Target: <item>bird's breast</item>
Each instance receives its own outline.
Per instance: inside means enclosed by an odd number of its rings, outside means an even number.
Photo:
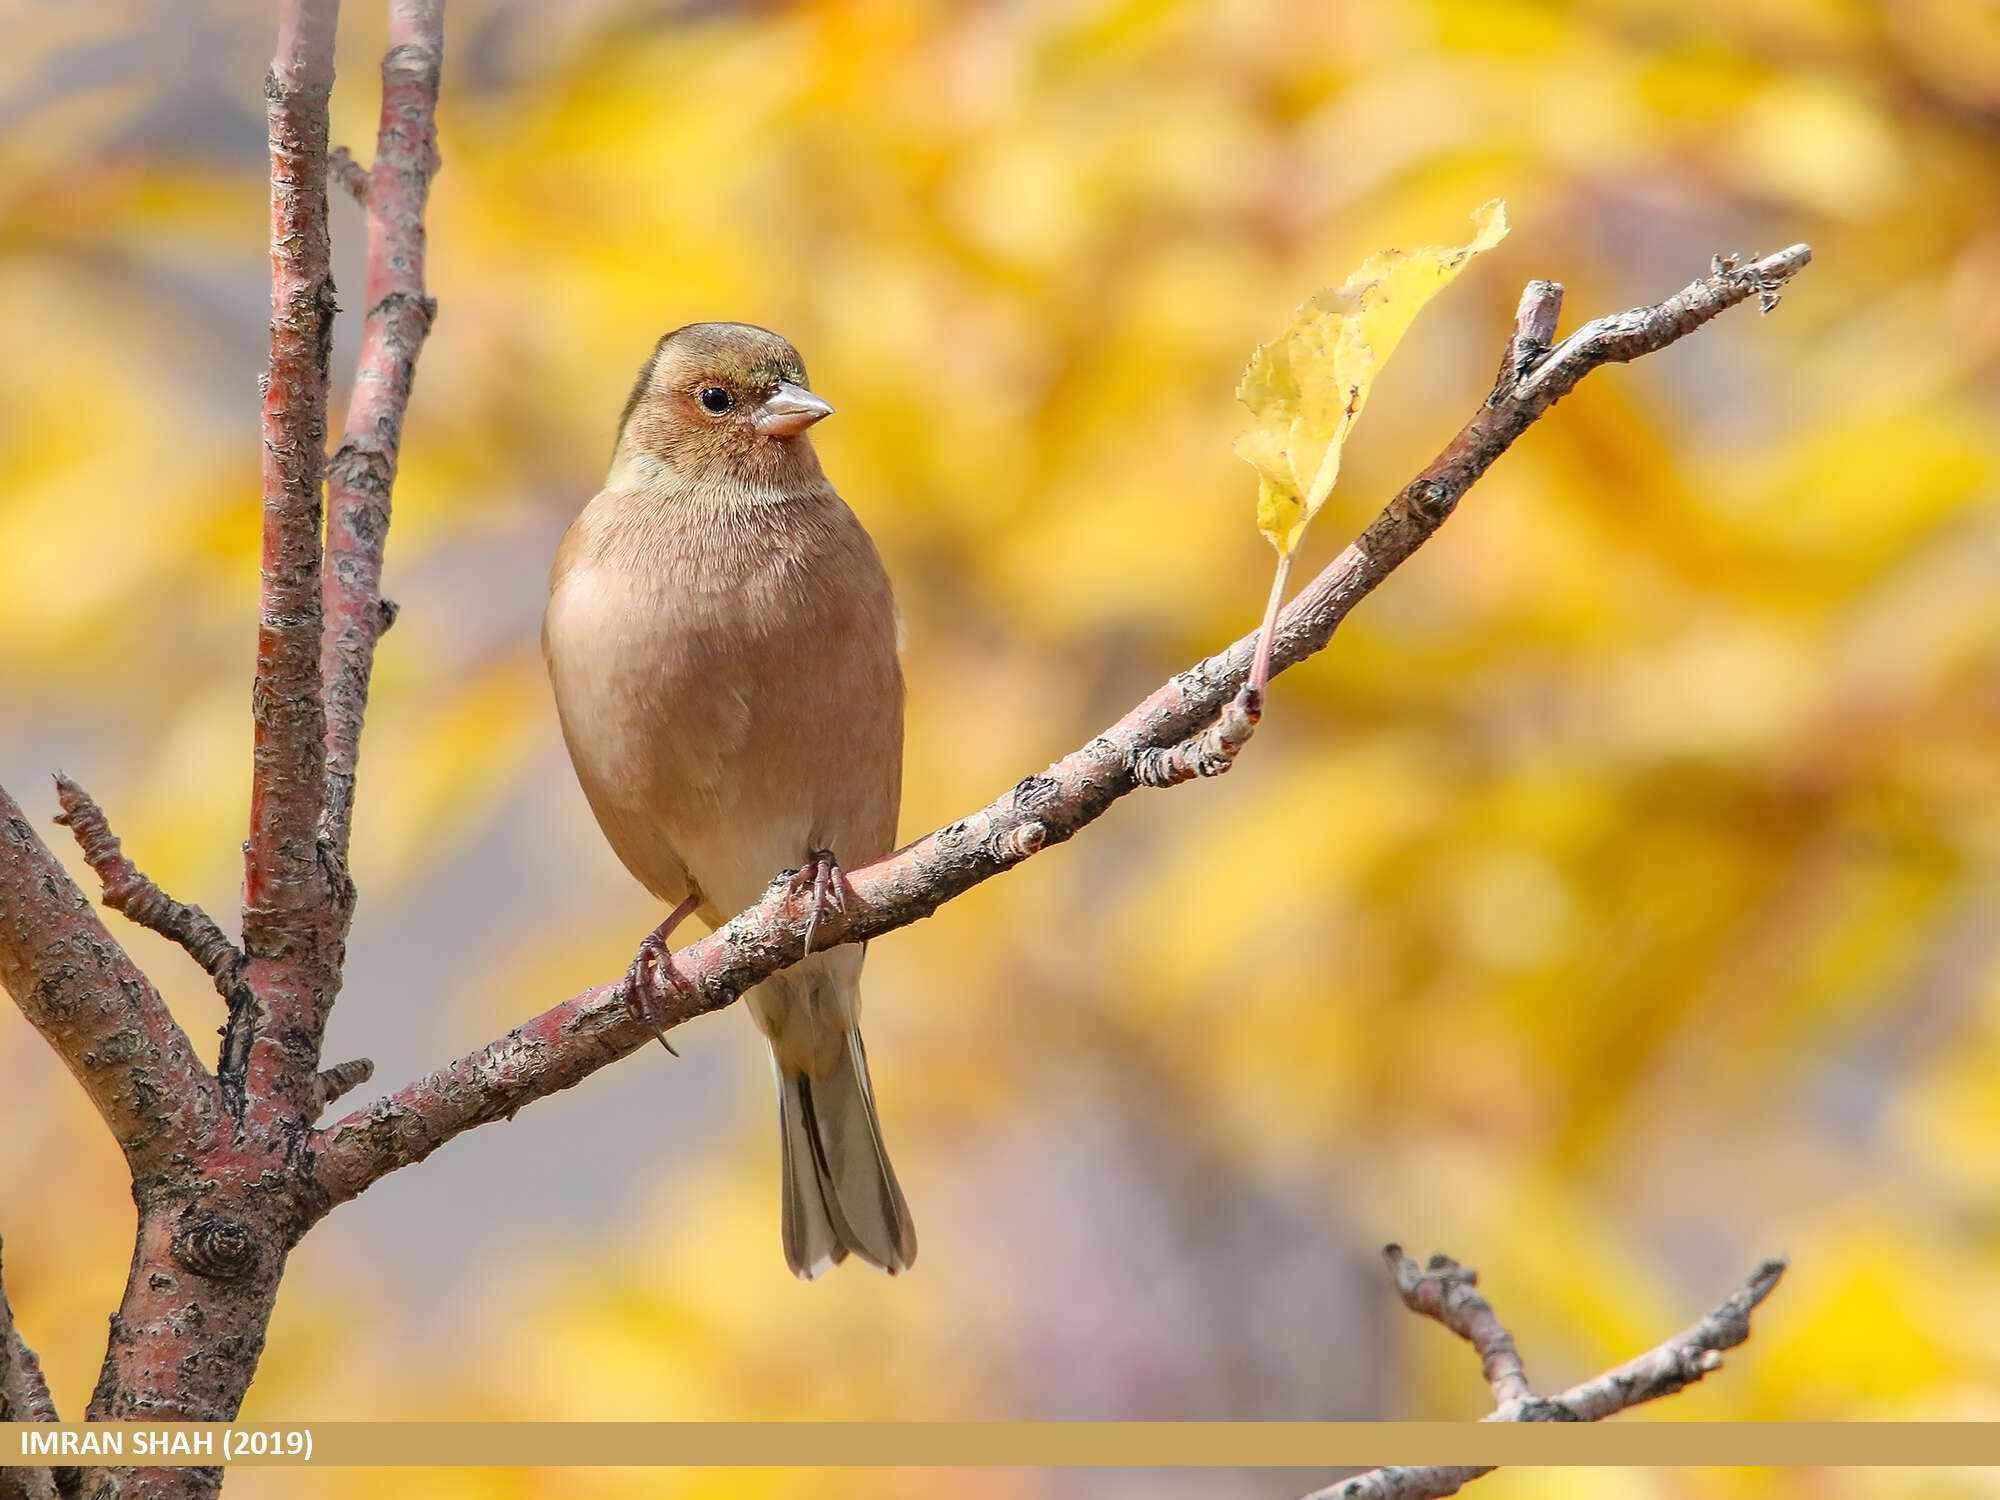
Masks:
[[[888,583],[872,545],[849,516],[846,527],[776,538],[736,526],[654,537],[650,546],[581,548],[559,564],[544,624],[544,644],[566,741],[582,785],[615,851],[641,881],[667,900],[697,889],[724,917],[753,902],[771,877],[823,846],[854,865],[891,848],[900,786],[902,691]]]

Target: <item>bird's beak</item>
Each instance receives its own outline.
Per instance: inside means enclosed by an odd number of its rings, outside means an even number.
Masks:
[[[753,418],[753,426],[762,434],[783,437],[794,436],[832,413],[834,409],[827,401],[809,391],[790,383],[781,383],[776,390],[757,410]]]

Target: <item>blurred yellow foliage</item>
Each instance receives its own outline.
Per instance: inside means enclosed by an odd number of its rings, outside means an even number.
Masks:
[[[1302,561],[1312,567],[1421,467],[1486,395],[1525,279],[1564,281],[1568,324],[1671,294],[1723,253],[1812,241],[1817,258],[1769,320],[1741,310],[1661,356],[1594,375],[1503,459],[1435,540],[1347,621],[1227,779],[1129,800],[1089,833],[872,948],[867,986],[872,1070],[925,1249],[912,1276],[791,1283],[780,1260],[768,1077],[741,1016],[687,1029],[681,1062],[648,1053],[454,1145],[336,1214],[294,1255],[251,1416],[1474,1416],[1486,1394],[1465,1349],[1396,1306],[1373,1254],[1386,1239],[1475,1262],[1543,1388],[1587,1377],[1692,1320],[1768,1252],[1796,1267],[1723,1373],[1641,1419],[2000,1415],[2000,273],[2000,51],[1982,1],[1421,0],[806,0],[793,4],[453,1],[429,278],[442,312],[418,375],[386,580],[403,616],[385,642],[361,765],[352,973],[329,1044],[395,1086],[623,966],[657,913],[603,848],[558,745],[534,639],[548,556],[602,474],[621,397],[660,332],[698,317],[748,318],[785,332],[840,415],[816,431],[827,468],[883,546],[910,628],[906,837],[960,815],[1085,740],[1169,674],[1253,626],[1270,560],[1243,519],[1232,382],[1303,290],[1504,192],[1517,222],[1407,334]],[[55,766],[90,786],[147,872],[230,921],[246,814],[266,220],[260,89],[270,18],[244,0],[9,7],[0,87],[0,780],[43,818]],[[37,1038],[0,1013],[0,1214],[10,1293],[70,1412],[85,1404],[128,1259],[131,1209],[114,1148]],[[1290,1494],[1304,1475],[680,1474],[369,1474],[380,1496]],[[1977,1475],[1501,1473],[1479,1495],[1914,1497],[1991,1492]],[[364,154],[374,131],[380,8],[348,0],[334,133]],[[203,975],[145,934],[131,944],[198,1039],[220,1020]],[[352,1476],[242,1471],[231,1495],[348,1495]],[[336,201],[337,276],[350,303],[361,284],[359,213]]]

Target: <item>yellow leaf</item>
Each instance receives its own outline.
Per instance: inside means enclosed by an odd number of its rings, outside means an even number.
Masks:
[[[1495,244],[1508,233],[1504,203],[1496,198],[1474,213],[1475,236],[1463,247],[1426,246],[1413,251],[1387,250],[1371,256],[1341,287],[1322,290],[1302,305],[1292,324],[1277,338],[1257,349],[1236,392],[1255,417],[1255,425],[1238,439],[1235,450],[1259,472],[1258,526],[1282,556],[1289,556],[1335,486],[1344,440],[1366,402],[1373,380],[1424,303],[1452,281],[1471,257]]]

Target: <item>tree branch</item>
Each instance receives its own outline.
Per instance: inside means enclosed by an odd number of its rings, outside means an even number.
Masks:
[[[443,51],[442,0],[391,0],[388,46],[382,65],[382,106],[374,167],[360,196],[368,208],[367,314],[346,430],[329,467],[327,543],[321,668],[326,700],[326,798],[323,835],[339,867],[345,867],[352,817],[358,751],[376,645],[395,613],[380,596],[382,565],[405,413],[416,362],[437,310],[424,285],[425,230],[423,218],[431,179],[439,168],[435,119]],[[343,149],[336,153],[338,171],[351,184],[360,170]]]
[[[1477,1272],[1439,1254],[1421,1269],[1392,1244],[1383,1253],[1408,1307],[1435,1319],[1475,1345],[1498,1404],[1489,1421],[1593,1422],[1684,1388],[1720,1367],[1723,1351],[1745,1343],[1750,1333],[1750,1313],[1772,1292],[1787,1267],[1783,1259],[1767,1260],[1728,1298],[1695,1324],[1627,1364],[1551,1398],[1537,1398],[1528,1385],[1514,1341],[1484,1297],[1476,1291]],[[1493,1470],[1493,1466],[1427,1466],[1379,1468],[1313,1492],[1305,1500],[1439,1500]]]
[[[210,975],[222,997],[234,1008],[243,1002],[245,994],[242,983],[243,956],[216,922],[199,907],[173,900],[126,857],[103,812],[86,791],[68,777],[58,774],[55,779],[62,811],[54,821],[71,829],[88,863],[101,882],[103,903],[141,925],[179,944]]]
[[[1743,1285],[1697,1323],[1661,1345],[1611,1371],[1549,1399],[1577,1421],[1598,1421],[1632,1406],[1678,1392],[1721,1366],[1721,1352],[1744,1343],[1750,1335],[1750,1314],[1775,1288],[1789,1264],[1783,1257],[1766,1260]]]
[[[133,1172],[138,1221],[134,1257],[86,1420],[226,1420],[235,1414],[257,1366],[288,1253],[312,1222],[313,1193],[301,1166],[307,1128],[332,1098],[366,1080],[373,1066],[360,1060],[317,1071],[324,1021],[337,992],[353,893],[346,875],[347,795],[329,820],[328,761],[354,747],[361,699],[334,680],[354,665],[341,612],[356,597],[371,629],[384,629],[394,610],[376,595],[387,496],[415,346],[431,316],[421,289],[423,187],[431,170],[441,0],[389,0],[391,44],[384,66],[383,140],[370,193],[369,309],[347,440],[331,467],[325,456],[333,294],[327,223],[329,169],[352,190],[360,169],[328,160],[327,129],[338,0],[278,0],[278,44],[267,86],[272,192],[272,324],[263,407],[263,543],[250,832],[245,848],[243,965],[216,1078],[203,1081],[158,1173]],[[70,816],[107,885],[221,968],[227,943],[197,912],[170,902],[125,861],[101,815],[79,792]],[[134,1470],[86,1468],[64,1492],[207,1497],[221,1484],[220,1468]],[[124,963],[85,907],[77,923]],[[322,551],[322,483],[330,477],[327,552]],[[0,918],[13,918],[12,895],[0,868]],[[130,1034],[112,1038],[122,1059],[140,1051]],[[142,977],[123,986],[159,1009]],[[162,1086],[138,1104],[183,1096]],[[329,713],[329,700],[352,710],[346,720]],[[23,1008],[52,1003],[36,990]]]
[[[1432,1318],[1474,1345],[1498,1407],[1534,1399],[1512,1333],[1501,1324],[1491,1304],[1476,1290],[1477,1272],[1438,1254],[1423,1269],[1403,1254],[1399,1245],[1385,1247],[1384,1256],[1404,1301],[1411,1310]]]
[[[37,1358],[18,1332],[4,1287],[4,1279],[0,1277],[0,1422],[57,1422],[59,1418]]]
[[[821,943],[868,940],[928,916],[946,901],[1078,832],[1126,794],[1160,776],[1150,770],[1223,714],[1245,682],[1256,638],[1251,635],[1170,681],[1087,745],[973,814],[849,874],[848,910],[821,925]],[[1274,673],[1323,649],[1351,608],[1438,529],[1470,486],[1512,442],[1592,369],[1668,346],[1737,302],[1768,293],[1808,263],[1811,251],[1801,244],[1744,268],[1726,265],[1658,305],[1593,321],[1517,377],[1503,381],[1439,456],[1283,611],[1275,634]],[[575,996],[485,1047],[333,1124],[318,1135],[315,1170],[326,1208],[352,1197],[388,1172],[420,1160],[455,1135],[566,1087],[648,1041],[649,1030],[626,1011],[622,984],[609,984]],[[672,958],[686,986],[655,1009],[663,1027],[724,1007],[753,984],[802,957],[803,912],[782,882],[774,882],[761,902]],[[1523,300],[1543,307],[1553,294],[1541,283]]]
[[[18,1333],[4,1289],[4,1282],[0,1282],[0,1422],[57,1422],[59,1418],[38,1359]],[[57,1500],[58,1491],[53,1470],[47,1466],[0,1467],[0,1500]]]
[[[61,1493],[56,1484],[53,1470],[46,1466],[0,1467],[0,1500],[60,1500]]]
[[[0,1500],[61,1500],[61,1492],[56,1484],[53,1470],[46,1466],[0,1468]]]
[[[0,1422],[57,1422],[59,1417],[37,1357],[18,1333],[4,1288],[4,1280],[0,1278]],[[54,1471],[48,1466],[0,1467],[0,1500],[57,1500],[58,1492]]]
[[[260,1042],[273,1041],[277,1050],[261,1070],[276,1074],[310,1073],[317,1037],[300,1035],[299,1012],[314,1013],[337,978],[337,939],[329,944],[322,911],[328,886],[317,843],[323,801],[325,717],[321,696],[321,499],[334,297],[327,218],[327,124],[338,0],[281,0],[278,43],[266,87],[271,170],[272,304],[269,363],[264,382],[262,592],[253,706],[254,738],[250,833],[245,852],[244,939],[250,985],[260,1003],[232,1024],[224,1050],[224,1077],[237,1087]],[[277,1035],[264,1037],[266,1008]]]
[[[345,145],[331,148],[328,159],[330,180],[344,191],[358,204],[365,208],[368,202],[370,187],[370,172],[357,162]]]
[[[150,982],[107,931],[88,900],[32,828],[18,804],[0,788],[0,982],[78,1080],[124,1152],[137,1189],[194,1141],[207,1139],[216,1103],[212,1080]]]

